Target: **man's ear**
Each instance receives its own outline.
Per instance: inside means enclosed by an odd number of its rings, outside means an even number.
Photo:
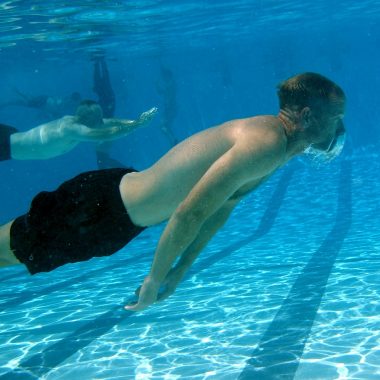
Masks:
[[[300,117],[302,124],[303,125],[305,129],[309,127],[311,125],[312,113],[310,108],[308,107],[304,107],[300,112]]]

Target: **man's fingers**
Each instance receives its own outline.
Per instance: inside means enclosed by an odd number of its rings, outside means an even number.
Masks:
[[[166,290],[165,292],[160,293],[157,298],[157,302],[158,302],[162,301],[168,297]]]
[[[174,293],[174,289],[172,289],[166,288],[163,292],[159,293],[158,298],[157,296],[157,301],[159,302],[164,300]]]
[[[140,311],[144,310],[147,306],[139,304],[140,303],[136,303],[132,304],[129,304],[124,306],[124,309],[128,311]]]
[[[141,289],[141,286],[139,286],[135,291],[135,295],[138,297],[140,293]]]
[[[158,109],[159,108],[154,107],[149,110],[143,113],[142,116],[147,119],[149,119],[153,118],[156,113],[157,113]]]

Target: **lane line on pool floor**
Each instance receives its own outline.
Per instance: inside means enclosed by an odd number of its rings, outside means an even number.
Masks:
[[[80,275],[80,276],[71,277],[67,280],[61,281],[52,285],[47,286],[40,290],[29,291],[25,291],[18,293],[12,298],[5,301],[1,300],[4,296],[0,295],[0,311],[8,310],[9,308],[19,306],[38,297],[41,297],[45,295],[50,295],[51,293],[69,288],[71,286],[76,285],[94,277],[96,275],[100,273],[106,273],[111,270],[119,268],[124,265],[127,265],[131,263],[135,263],[137,259],[138,260],[149,257],[148,253],[144,252],[134,257],[130,257],[107,266],[95,269]]]
[[[238,380],[258,380],[293,379],[295,375],[313,324],[317,314],[330,274],[344,241],[348,234],[351,225],[352,211],[352,169],[350,161],[342,161],[339,182],[337,209],[335,224],[319,248],[313,255],[296,281],[275,317],[253,352],[244,369],[239,376]]]

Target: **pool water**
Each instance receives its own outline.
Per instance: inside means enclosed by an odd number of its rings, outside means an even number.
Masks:
[[[199,258],[186,279],[169,299],[139,314],[124,311],[121,306],[132,299],[134,290],[141,282],[148,269],[162,226],[147,230],[123,250],[111,257],[93,259],[87,262],[67,265],[51,273],[30,276],[20,267],[15,266],[1,271],[1,378],[8,379],[293,379],[377,379],[380,375],[380,305],[379,219],[378,206],[379,183],[368,181],[379,172],[378,152],[368,151],[347,155],[328,165],[310,168],[298,160],[282,169],[256,193],[250,196],[240,204],[229,221]]]
[[[7,0],[0,3],[0,52],[1,66],[0,123],[13,126],[22,132],[51,120],[42,110],[18,106],[21,96],[49,96],[56,99],[78,92],[83,99],[97,99],[94,89],[94,61],[102,55],[107,63],[116,100],[115,117],[133,119],[155,105],[159,111],[150,125],[108,146],[110,158],[140,171],[150,166],[174,144],[199,131],[235,118],[278,113],[277,84],[300,72],[313,71],[329,77],[343,88],[347,96],[346,115],[347,143],[340,157],[328,164],[318,166],[301,158],[291,161],[239,204],[229,220],[204,250],[172,297],[140,313],[126,312],[122,306],[134,299],[134,292],[148,272],[164,224],[146,230],[116,255],[63,266],[52,272],[31,276],[20,265],[0,269],[0,379],[19,380],[177,380],[353,380],[380,379],[380,188],[379,173],[380,1],[242,0],[160,0],[114,1]],[[48,160],[9,160],[0,162],[0,226],[25,212],[36,193],[52,190],[79,173],[98,168],[93,144],[82,144],[68,153]],[[169,139],[163,127],[173,132]]]

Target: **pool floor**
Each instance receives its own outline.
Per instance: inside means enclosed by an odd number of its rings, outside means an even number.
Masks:
[[[0,302],[1,326],[0,379],[82,379],[211,379],[215,380],[244,379],[293,379],[297,380],[362,379],[380,379],[380,247],[379,184],[377,180],[380,166],[376,152],[342,158],[326,166],[309,167],[297,161],[282,169],[256,193],[249,196],[239,205],[229,221],[200,256],[183,283],[170,298],[139,314],[124,311],[122,307],[129,299],[148,271],[154,250],[163,225],[147,230],[121,251],[112,256],[64,266],[53,272],[31,276],[21,267],[15,266],[1,270]]]

